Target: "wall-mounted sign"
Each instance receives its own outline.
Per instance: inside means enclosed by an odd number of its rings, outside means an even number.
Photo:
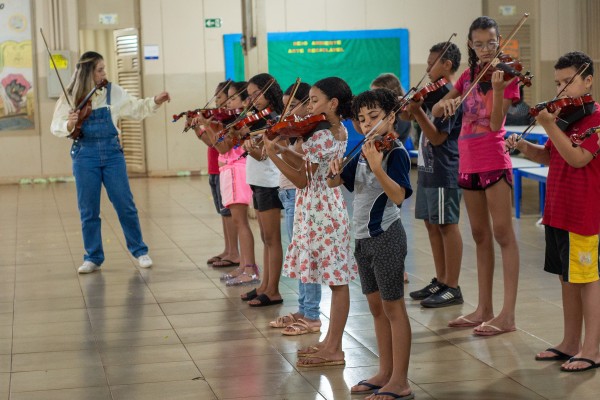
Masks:
[[[114,25],[118,24],[118,14],[99,14],[99,23],[103,25]]]
[[[159,58],[159,46],[157,45],[144,45],[143,50],[144,59],[147,60],[158,60]]]
[[[205,27],[208,28],[219,28],[222,26],[222,22],[221,18],[209,18],[205,19]]]
[[[505,16],[510,16],[515,15],[517,10],[515,5],[502,5],[500,6],[499,7],[499,11],[500,15]]]

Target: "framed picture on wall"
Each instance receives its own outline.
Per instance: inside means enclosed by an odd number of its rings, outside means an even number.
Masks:
[[[34,117],[35,102],[34,81],[34,67],[33,58],[31,5],[29,0],[15,1],[0,1],[0,131],[31,130],[35,128]]]

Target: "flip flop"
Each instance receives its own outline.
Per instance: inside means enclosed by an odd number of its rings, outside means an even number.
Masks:
[[[568,369],[562,366],[560,367],[561,371],[568,372],[581,372],[586,371],[592,369],[599,368],[600,364],[595,363],[593,360],[579,357],[575,358],[576,357],[569,359],[569,363],[581,361],[581,362],[585,362],[591,364],[587,367],[576,369]]]
[[[310,346],[304,349],[298,349],[297,352],[297,357],[300,358],[306,357],[310,357],[310,355],[317,353],[319,350],[320,349],[316,346]]]
[[[320,333],[320,326],[310,326],[308,322],[303,319],[299,319],[298,321],[287,326],[282,330],[282,334],[288,336],[295,336],[313,333]]]
[[[209,265],[214,263],[214,262],[222,260],[220,259],[222,258],[218,256],[214,256],[212,257],[207,260],[207,264]]]
[[[249,301],[255,299],[258,295],[256,288],[255,288],[250,291],[242,295],[241,300],[244,301]]]
[[[456,322],[451,321],[448,323],[448,327],[455,328],[472,327],[476,327],[481,325],[484,321],[473,321],[469,319],[462,315],[455,319]]]
[[[505,333],[512,332],[516,330],[516,328],[506,329],[502,329],[490,324],[483,322],[482,324],[477,327],[473,330],[473,334],[477,336],[494,336],[499,335]],[[492,329],[490,330],[477,330],[477,328],[484,328],[486,327]]]
[[[554,348],[549,348],[544,351],[546,352],[550,352],[555,354],[554,356],[546,357],[540,357],[536,355],[535,358],[536,361],[558,361],[569,360],[574,357],[573,355],[569,355],[558,350]]]
[[[368,394],[373,393],[378,390],[382,388],[382,386],[377,385],[370,383],[365,380],[361,380],[354,386],[365,386],[369,388],[370,389],[364,390],[351,390],[350,393],[353,394]]]
[[[392,392],[380,392],[377,390],[373,393],[377,396],[385,396],[390,397],[395,400],[411,400],[415,398],[415,396],[413,392],[403,396]]]
[[[264,307],[268,306],[282,304],[284,299],[280,299],[272,300],[264,293],[259,295],[253,300],[256,300],[260,302],[255,304],[249,303],[247,304],[251,307]]]
[[[231,260],[226,259],[222,259],[213,262],[212,265],[215,268],[222,268],[226,267],[239,266],[240,264],[239,262],[235,262]]]

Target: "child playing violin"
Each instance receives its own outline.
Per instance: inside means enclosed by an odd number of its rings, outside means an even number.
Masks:
[[[452,88],[451,81],[460,64],[461,55],[457,45],[448,42],[448,48],[442,56],[446,43],[438,43],[431,48],[427,61],[429,78],[434,83],[442,79],[448,83],[433,92],[429,93],[419,101],[411,101],[407,108],[409,116],[415,119],[421,128],[421,135],[418,162],[418,177],[415,210],[415,218],[424,220],[432,250],[436,275],[424,289],[411,292],[410,297],[420,301],[422,306],[432,308],[449,306],[464,303],[458,282],[462,258],[462,238],[458,226],[460,211],[461,190],[458,186],[458,138],[461,127],[460,118],[461,112],[448,119],[431,117],[431,109],[437,100]]]
[[[240,255],[240,266],[236,271],[235,277],[245,273],[244,278],[250,277],[257,273],[258,268],[255,261],[254,242],[254,237],[249,224],[248,215],[248,208],[252,195],[251,189],[246,182],[246,158],[241,156],[244,151],[241,147],[235,148],[230,136],[226,136],[224,140],[219,141],[216,134],[223,129],[223,124],[201,116],[191,121],[198,136],[212,145],[219,152],[218,161],[219,171],[220,193],[223,205],[231,211],[232,220],[239,239]],[[247,82],[232,82],[227,89],[227,101],[226,105],[228,110],[242,109],[248,105]],[[223,279],[232,278],[231,274],[224,274]],[[223,265],[217,261],[213,265],[218,267]]]
[[[529,159],[549,166],[546,188],[547,192],[543,218],[546,243],[544,270],[557,275],[562,289],[564,336],[560,343],[537,354],[536,361],[564,361],[560,369],[569,372],[585,371],[600,366],[599,342],[600,338],[600,295],[598,253],[599,249],[600,211],[593,200],[600,198],[600,159],[593,156],[600,149],[600,140],[588,136],[578,147],[572,147],[571,136],[585,132],[588,128],[600,125],[600,105],[595,102],[593,112],[571,122],[563,132],[557,124],[557,118],[565,119],[570,117],[562,114],[560,109],[551,114],[544,108],[535,118],[547,133],[550,140],[543,146],[520,140],[513,134],[507,140],[507,147],[518,149]],[[558,92],[565,96],[576,98],[590,93],[593,81],[593,63],[589,56],[580,52],[570,52],[559,58],[555,66],[554,74]],[[576,76],[578,69],[587,62],[590,66],[582,73]],[[572,83],[566,86],[574,76]]]
[[[377,374],[356,384],[351,390],[352,394],[375,393],[368,399],[381,399],[390,398],[407,400],[414,398],[407,377],[411,343],[411,329],[404,301],[404,285],[403,281],[404,263],[407,253],[407,241],[406,234],[400,219],[400,206],[412,193],[409,176],[410,160],[408,153],[398,139],[394,141],[390,151],[378,151],[374,138],[393,132],[397,102],[396,96],[389,89],[375,89],[357,95],[352,104],[352,112],[363,133],[368,135],[362,149],[362,155],[354,157],[344,168],[339,158],[330,162],[329,188],[344,184],[348,190],[355,193],[354,200],[353,226],[355,230],[355,253],[363,292],[366,296],[373,316],[380,360]]]
[[[280,222],[282,205],[278,195],[279,177],[279,172],[273,163],[265,154],[262,143],[256,143],[253,138],[243,142],[243,147],[248,153],[246,164],[246,179],[252,190],[253,205],[255,209],[264,247],[263,256],[264,267],[263,272],[263,278],[260,286],[242,295],[242,300],[247,301],[251,307],[260,307],[281,304],[283,300],[279,291],[279,286],[283,257]],[[270,74],[262,73],[251,78],[248,82],[247,90],[249,98],[257,112],[269,109],[272,113],[251,126],[253,130],[264,128],[268,119],[273,119],[283,111],[282,91],[279,85]],[[246,126],[233,134],[240,136],[247,135],[250,130]]]
[[[345,364],[342,339],[350,304],[348,283],[356,277],[357,268],[350,246],[349,220],[340,188],[329,188],[326,183],[326,175],[329,161],[343,156],[347,142],[347,132],[340,120],[349,117],[352,94],[348,85],[341,78],[331,77],[316,82],[310,89],[309,111],[314,115],[325,114],[328,125],[317,125],[316,129],[302,141],[302,162],[297,166],[278,157],[277,138],[271,140],[264,138],[267,155],[281,171],[297,188],[292,241],[288,247],[283,268],[283,274],[306,283],[328,285],[332,292],[329,329],[323,342],[298,351],[297,367],[319,367]],[[296,330],[320,332],[320,320],[309,321],[305,318],[285,329],[291,333]]]
[[[475,327],[473,334],[481,336],[490,336],[515,331],[515,313],[519,268],[519,252],[512,224],[512,166],[510,156],[504,151],[504,122],[507,111],[513,100],[520,95],[516,78],[509,81],[504,81],[504,72],[497,70],[491,76],[491,82],[481,82],[462,100],[461,95],[468,93],[478,73],[488,63],[492,62],[499,46],[499,32],[497,22],[485,16],[476,19],[470,27],[468,36],[469,66],[446,96],[432,108],[432,114],[436,117],[448,117],[456,113],[458,105],[462,103],[463,111],[461,132],[458,140],[459,160],[459,170],[458,184],[462,189],[472,233],[476,246],[479,293],[477,309],[473,312],[449,322],[449,327]],[[492,298],[494,267],[494,238],[501,248],[504,277],[504,303],[500,313],[494,317]]]
[[[199,139],[207,145],[207,157],[209,180],[213,201],[218,213],[221,215],[225,246],[224,250],[219,254],[207,260],[207,264],[217,267],[222,267],[235,266],[239,265],[238,236],[236,226],[232,218],[231,210],[223,202],[220,186],[220,176],[218,159],[219,153],[207,135],[203,135],[205,130],[195,129],[196,134]],[[225,108],[228,97],[227,90],[232,81],[219,82],[215,90],[215,102],[217,108]],[[187,126],[193,122],[188,120]]]
[[[318,330],[321,325],[320,317],[321,283],[305,283],[298,279],[298,311],[277,318],[268,324],[273,328],[286,328],[281,332],[285,335],[294,336],[311,333]],[[285,223],[289,241],[292,242],[294,221],[296,192],[296,186],[282,173],[280,177],[279,197],[284,207]],[[289,114],[302,118],[308,116],[308,101],[310,87],[308,83],[300,82],[292,98],[292,92],[294,85],[290,86],[284,93],[283,100],[284,104],[289,104]],[[298,168],[303,164],[302,155],[303,155],[302,146],[303,141],[301,137],[279,140],[276,145],[279,155],[285,162]]]

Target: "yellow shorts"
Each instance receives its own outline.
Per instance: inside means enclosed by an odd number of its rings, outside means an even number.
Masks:
[[[547,226],[545,228],[546,242],[545,263],[544,270],[551,273],[562,275],[563,281],[571,283],[588,283],[600,280],[599,265],[599,253],[600,239],[599,235],[586,236],[580,235],[560,229]]]

